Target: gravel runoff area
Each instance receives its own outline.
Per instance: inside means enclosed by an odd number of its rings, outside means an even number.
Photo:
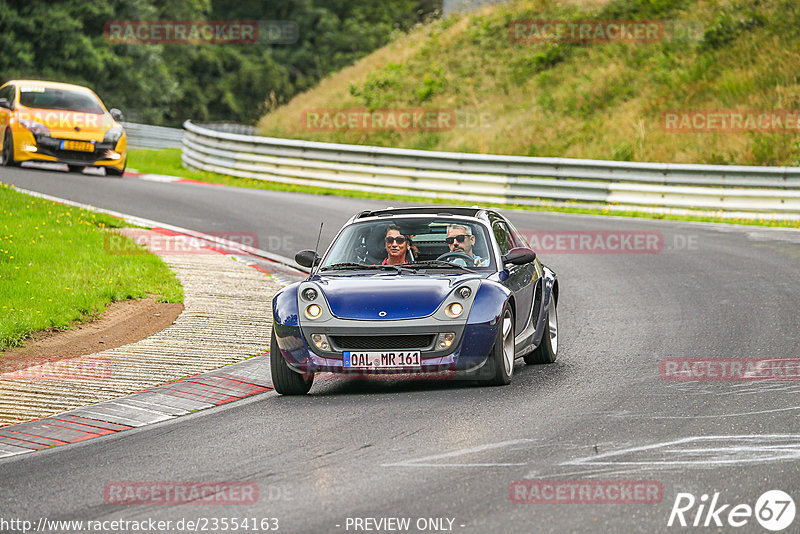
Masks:
[[[116,398],[182,378],[210,371],[268,351],[271,328],[271,300],[282,286],[269,276],[228,255],[192,244],[182,243],[178,246],[164,246],[166,239],[182,239],[148,231],[165,253],[153,250],[174,270],[184,287],[185,308],[173,325],[141,341],[93,354],[29,367],[0,375],[0,426],[28,421]],[[142,235],[143,230],[135,230],[137,236]]]

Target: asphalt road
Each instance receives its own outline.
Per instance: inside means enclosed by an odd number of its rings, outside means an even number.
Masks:
[[[538,253],[560,275],[560,357],[554,365],[527,367],[519,361],[510,387],[483,388],[459,381],[318,381],[306,398],[282,398],[273,392],[164,423],[0,462],[0,520],[172,520],[171,533],[181,518],[278,518],[279,532],[365,532],[366,519],[410,518],[410,532],[652,532],[685,531],[767,532],[753,516],[737,529],[727,523],[731,509],[740,503],[753,507],[766,490],[783,490],[800,503],[800,381],[669,381],[660,376],[660,362],[667,358],[783,358],[800,356],[800,276],[800,232],[632,219],[509,211],[505,212],[523,232],[582,232],[595,238],[598,232],[655,232],[661,245],[656,253]],[[386,205],[375,201],[47,172],[0,169],[0,182],[202,231],[257,232],[262,248],[288,256],[314,245],[320,220],[326,222],[322,240],[326,245],[343,222],[357,210]],[[258,484],[260,498],[253,504],[119,506],[104,502],[104,487],[120,481],[232,481]],[[511,502],[518,481],[650,481],[664,489],[658,503],[610,504],[582,503],[536,504]],[[704,510],[695,527],[666,526],[679,493],[691,493],[698,502],[683,515],[691,526],[705,493]],[[716,492],[721,514],[722,530],[705,513]],[[395,523],[381,523],[380,532],[400,531]],[[800,532],[800,517],[785,532]]]

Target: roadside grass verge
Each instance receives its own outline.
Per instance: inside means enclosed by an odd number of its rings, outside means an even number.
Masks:
[[[800,84],[796,72],[800,17],[797,0],[564,0],[512,0],[428,23],[325,79],[316,86],[259,119],[261,135],[316,141],[447,151],[627,161],[756,165],[800,165],[800,147],[796,125],[771,129],[746,128],[743,132],[712,128],[712,132],[666,129],[663,113],[670,110],[796,110],[800,101]],[[655,42],[516,42],[509,33],[510,23],[522,20],[548,20],[663,21],[665,34]],[[316,127],[307,119],[307,110],[356,109],[398,109],[452,110],[456,115],[455,128],[429,131],[412,128]]]
[[[229,176],[211,172],[190,170],[181,166],[181,149],[175,149],[131,149],[128,154],[130,167],[142,173],[168,175],[236,187],[292,192],[299,193],[410,202],[417,202],[425,204],[476,205],[476,201],[463,201],[456,199],[440,199],[409,195],[396,195],[364,192],[298,185]],[[504,209],[598,215],[682,221],[705,222],[773,227],[800,228],[800,220],[741,219],[693,215],[689,216],[631,211],[613,211],[603,208],[592,208],[580,207],[576,202],[576,207],[548,206],[533,206],[479,202],[482,206]]]
[[[6,184],[0,184],[0,350],[19,345],[33,332],[67,328],[75,322],[87,321],[103,311],[109,303],[151,296],[162,302],[183,302],[183,290],[179,281],[159,257],[151,254],[113,254],[106,252],[105,240],[108,230],[126,225],[123,221],[101,214],[21,194]],[[140,248],[131,241],[127,250]]]

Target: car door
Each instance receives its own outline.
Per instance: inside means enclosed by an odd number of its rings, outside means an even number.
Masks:
[[[10,123],[13,112],[7,108],[0,107],[0,147],[2,147],[6,131]],[[15,89],[13,85],[8,85],[1,88],[0,91],[0,98],[6,98],[11,103],[11,107],[13,108],[15,96]]]
[[[533,292],[537,275],[534,262],[522,265],[509,265],[505,266],[509,274],[507,279],[503,282],[514,294],[516,306],[515,329],[515,334],[519,335],[527,326],[533,301]],[[520,246],[527,246],[523,243],[517,243],[513,234],[508,225],[505,221],[498,219],[493,222],[492,229],[502,255],[506,254],[513,248]]]

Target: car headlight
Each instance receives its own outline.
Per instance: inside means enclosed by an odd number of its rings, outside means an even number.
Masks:
[[[472,293],[472,290],[467,286],[463,286],[458,290],[458,294],[462,299],[466,299],[470,297]]]
[[[19,123],[30,131],[35,135],[39,135],[50,136],[49,129],[45,125],[40,122],[34,120],[26,119],[20,119]]]
[[[320,317],[322,313],[322,308],[317,304],[310,304],[305,310],[305,314],[307,318],[312,319],[316,319]]]
[[[312,340],[318,349],[327,351],[330,347],[326,334],[312,334]]]
[[[304,300],[309,301],[313,301],[317,298],[318,294],[316,290],[313,288],[309,287],[305,289],[304,289],[302,293],[302,296]]]
[[[123,133],[123,128],[111,128],[105,133],[103,141],[106,142],[116,143],[121,137]]]
[[[452,318],[456,318],[460,317],[464,309],[463,305],[457,302],[453,302],[446,307],[445,312],[448,317]]]
[[[452,344],[455,338],[455,332],[448,332],[446,333],[440,333],[437,338],[436,347],[439,349],[445,349],[449,348]]]

